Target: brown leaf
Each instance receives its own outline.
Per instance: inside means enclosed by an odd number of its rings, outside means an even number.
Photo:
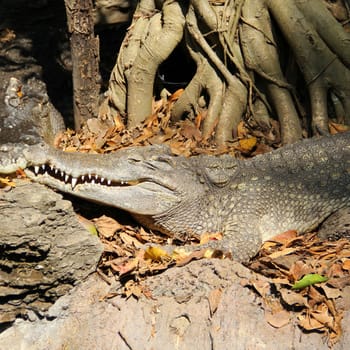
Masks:
[[[345,276],[343,277],[335,278],[331,278],[331,279],[327,281],[327,285],[328,284],[333,287],[336,288],[342,289],[343,288],[350,285],[350,276]]]
[[[7,186],[14,187],[16,186],[15,182],[13,182],[9,177],[1,178],[0,176],[0,188],[3,187]]]
[[[311,316],[315,319],[320,323],[328,327],[331,327],[334,321],[333,317],[328,313],[328,308],[326,304],[322,303],[318,308],[317,310],[311,312]]]
[[[304,262],[299,260],[294,264],[292,266],[289,272],[295,281],[296,281],[300,280],[303,276],[307,274],[312,273],[312,267],[309,266],[309,265]]]
[[[201,124],[204,118],[203,119],[203,115],[204,114],[200,113],[196,115],[195,120],[195,125],[197,129],[200,129]]]
[[[312,302],[314,304],[315,303],[319,304],[320,303],[324,302],[325,298],[325,296],[321,293],[313,286],[309,286],[309,289],[308,293],[309,299],[311,299],[313,301],[310,300],[310,303]]]
[[[333,135],[340,132],[345,132],[350,130],[350,127],[346,125],[332,122],[329,123],[330,133]]]
[[[260,280],[255,280],[251,282],[256,291],[264,298],[270,294],[270,288],[271,290],[270,284],[269,282]]]
[[[292,291],[287,289],[282,289],[282,288],[278,291],[280,291],[281,295],[282,298],[285,303],[291,306],[308,306],[308,302],[306,297],[301,294],[302,293]]]
[[[215,313],[221,300],[222,294],[222,290],[220,289],[215,289],[211,291],[208,298],[209,306],[211,315],[212,317]]]
[[[292,265],[296,263],[296,261],[300,260],[300,257],[296,254],[291,254],[289,255],[285,255],[275,258],[273,261],[274,266],[279,269],[284,275],[288,272],[285,271],[289,271],[292,266]],[[283,270],[282,272],[281,270],[282,268]]]
[[[109,126],[98,118],[91,118],[87,120],[87,126],[90,132],[102,138],[104,137],[109,128]]]
[[[202,138],[201,132],[194,124],[190,122],[185,122],[187,123],[183,123],[181,130],[181,134],[186,138],[184,139],[192,139],[198,141],[200,141]]]
[[[121,232],[120,231],[119,236],[125,245],[130,246],[132,246],[138,249],[141,249],[143,246],[143,244],[135,238],[127,233],[125,232]]]
[[[139,283],[130,280],[125,284],[124,288],[124,292],[127,299],[128,298],[131,296],[133,296],[138,299],[142,296],[143,292],[142,288]]]
[[[128,261],[128,257],[124,256],[122,256],[117,258],[116,258],[112,260],[106,261],[104,264],[105,267],[112,267],[116,270],[115,271],[119,272],[119,266],[126,263]]]
[[[20,168],[16,170],[16,177],[19,178],[26,178],[26,175],[23,169]]]
[[[290,283],[288,279],[286,278],[280,278],[276,277],[278,278],[272,278],[270,279],[273,283],[278,285],[279,284],[286,285],[290,285]]]
[[[176,260],[176,266],[180,267],[186,265],[193,260],[197,260],[201,259],[205,257],[207,258],[205,255],[206,250],[204,249],[200,250],[198,250],[190,253],[186,253],[180,254],[177,253],[174,257]]]
[[[247,153],[252,152],[252,151],[257,144],[257,140],[256,137],[249,137],[251,138],[240,139],[239,142],[239,148],[242,152]]]
[[[330,287],[328,285],[324,284],[323,284],[319,286],[323,291],[325,294],[327,298],[331,299],[335,299],[341,296],[342,296],[342,292],[339,289]]]
[[[107,239],[113,237],[114,233],[118,231],[123,229],[123,225],[119,224],[117,221],[112,218],[111,218],[104,215],[100,217],[93,220],[101,236]]]
[[[269,312],[265,312],[265,320],[272,326],[276,328],[280,328],[286,325],[290,322],[290,314],[289,312],[285,310],[282,310],[275,313]]]
[[[5,28],[0,31],[0,42],[2,43],[6,43],[11,41],[16,38],[16,34],[13,30],[8,28]]]
[[[104,253],[109,253],[115,255],[119,257],[127,255],[125,249],[124,249],[121,247],[120,246],[108,241],[104,241]]]
[[[324,325],[320,322],[318,321],[314,318],[307,314],[308,315],[299,315],[298,318],[299,322],[299,326],[308,331],[312,331],[325,329]]]
[[[285,249],[271,253],[269,256],[271,259],[275,259],[279,257],[291,254],[297,251],[299,249],[297,248],[285,248]]]
[[[285,232],[284,232],[273,237],[268,241],[270,241],[279,243],[283,245],[288,245],[293,240],[297,237],[297,231],[293,230],[289,230]]]
[[[244,122],[242,121],[238,124],[237,129],[237,136],[240,138],[245,138],[248,134],[248,129],[246,127]]]
[[[114,269],[119,272],[119,276],[121,276],[129,273],[135,270],[138,266],[139,262],[139,258],[136,257],[128,261],[124,264],[117,266],[113,264]]]
[[[329,272],[329,276],[334,277],[343,277],[344,275],[344,271],[342,267],[342,265],[335,263],[330,267]]]
[[[181,88],[181,89],[176,90],[169,98],[170,103],[171,102],[175,101],[181,96],[184,91],[185,90]]]
[[[114,125],[115,129],[114,128],[115,132],[120,132],[125,129],[125,126],[120,116],[118,115],[114,115],[113,118]]]

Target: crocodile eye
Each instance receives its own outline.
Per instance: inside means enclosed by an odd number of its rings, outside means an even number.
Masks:
[[[218,187],[223,187],[227,185],[230,179],[230,175],[225,171],[225,169],[213,167],[209,168],[205,168],[204,170],[205,176],[210,183],[217,186]]]

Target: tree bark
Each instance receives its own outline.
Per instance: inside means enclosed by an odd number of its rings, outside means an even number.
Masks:
[[[92,117],[96,117],[98,113],[98,101],[100,88],[99,61],[99,42],[98,38],[94,36],[94,23],[92,13],[92,0],[65,0],[66,11],[67,15],[68,29],[70,36],[71,49],[73,72],[73,99],[75,128],[79,130],[83,122]]]

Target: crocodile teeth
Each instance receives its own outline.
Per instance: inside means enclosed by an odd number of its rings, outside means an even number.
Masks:
[[[46,168],[45,164],[42,164],[41,167],[43,171],[44,169],[44,172]]]
[[[55,168],[54,173],[56,176],[58,174],[58,170],[59,169]]]
[[[107,182],[108,185],[111,185],[111,180],[108,179]]]
[[[35,175],[38,175],[39,171],[39,166],[34,166],[34,169]]]
[[[98,180],[99,176],[98,178],[98,175],[95,175],[95,179]]]
[[[102,176],[100,180],[101,184],[103,183],[105,179],[104,179]]]
[[[85,178],[85,175],[82,175],[81,177],[81,181],[84,182]]]
[[[93,175],[89,174],[88,175],[89,180],[91,180],[92,176]]]
[[[62,170],[61,173],[60,172],[62,179],[64,176],[64,172]]]
[[[93,184],[95,184],[95,180],[93,178],[91,182]]]
[[[76,185],[77,183],[77,178],[72,177],[71,182],[71,183],[73,190]]]
[[[66,184],[69,178],[69,175],[66,174],[65,177],[64,182],[65,180]]]

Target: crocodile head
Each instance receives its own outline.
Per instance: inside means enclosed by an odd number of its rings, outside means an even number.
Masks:
[[[140,147],[121,150],[113,154],[90,154],[62,152],[46,144],[39,144],[29,148],[23,152],[28,160],[25,172],[28,177],[36,181],[70,194],[100,203],[116,207],[137,215],[154,216],[162,215],[178,206],[184,199],[189,197],[188,189],[200,196],[201,187],[195,172],[188,167],[188,161],[184,158],[171,156],[168,148],[161,146]]]

